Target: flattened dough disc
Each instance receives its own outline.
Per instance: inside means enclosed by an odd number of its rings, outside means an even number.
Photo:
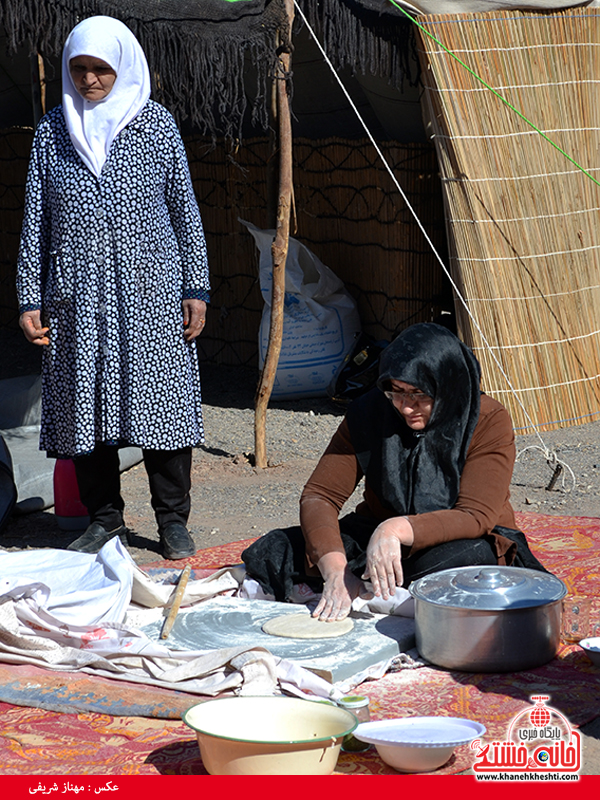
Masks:
[[[284,614],[268,620],[262,625],[262,629],[265,633],[276,636],[300,639],[311,639],[332,638],[342,636],[352,630],[354,626],[353,620],[348,617],[342,620],[331,622],[321,621],[307,614]]]

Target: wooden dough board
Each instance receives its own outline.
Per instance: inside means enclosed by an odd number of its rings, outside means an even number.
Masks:
[[[262,631],[262,625],[268,619],[284,614],[297,614],[305,608],[299,605],[258,600],[247,600],[229,597],[217,597],[205,601],[188,610],[181,609],[166,643],[170,648],[187,650],[218,649],[239,646],[263,646],[276,656],[291,660],[313,671],[333,683],[344,680],[373,665],[414,647],[414,620],[402,617],[373,615],[368,612],[352,613],[354,628],[348,633],[337,638],[304,640],[272,636]],[[153,640],[158,641],[163,620],[145,626],[141,629]]]

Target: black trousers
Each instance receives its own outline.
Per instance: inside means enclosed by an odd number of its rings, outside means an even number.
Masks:
[[[97,522],[107,530],[113,530],[123,524],[124,501],[121,496],[118,446],[99,444],[91,454],[73,458],[82,502],[87,507],[91,522]],[[143,449],[144,464],[148,475],[151,499],[159,531],[172,522],[180,522],[186,526],[190,511],[190,500],[192,449],[188,447],[170,451]]]
[[[260,583],[264,591],[275,596],[277,601],[285,601],[290,597],[294,583],[307,583],[316,591],[322,591],[323,582],[320,577],[306,574],[305,543],[300,526],[294,526],[289,528],[273,530],[256,541],[241,554],[248,574]],[[455,567],[485,565],[497,565],[497,556],[490,537],[484,536],[477,539],[454,540],[417,551],[414,555],[403,557],[402,562],[405,587],[424,575]],[[366,552],[369,540],[378,523],[352,512],[340,519],[340,532],[350,570],[360,579],[366,565]],[[514,565],[545,570],[529,550],[526,539],[522,532],[498,527],[494,530],[514,541],[518,548]]]

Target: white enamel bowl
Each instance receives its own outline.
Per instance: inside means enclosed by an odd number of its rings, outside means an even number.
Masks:
[[[350,712],[332,704],[279,696],[249,697],[231,697],[206,701],[190,708],[183,715],[184,722],[196,732],[202,760],[207,771],[213,775],[327,775],[334,771],[338,758],[343,737],[354,730],[357,724],[356,717]]]
[[[584,651],[593,664],[600,667],[600,637],[593,637],[581,640],[578,644]]]
[[[408,773],[431,772],[447,762],[458,745],[462,745],[482,736],[486,729],[481,723],[466,719],[449,717],[408,717],[360,724],[353,733],[357,739],[374,745],[383,761],[398,771]]]

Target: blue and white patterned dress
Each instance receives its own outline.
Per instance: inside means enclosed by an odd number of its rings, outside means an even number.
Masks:
[[[169,111],[150,100],[142,111],[114,140],[99,179],[85,166],[72,145],[60,105],[41,120],[34,139],[27,183],[25,213],[18,264],[17,287],[21,312],[42,308],[42,322],[50,327],[50,345],[44,347],[41,448],[53,455],[69,457],[90,452],[98,442],[131,444],[150,449],[171,450],[203,442],[200,383],[195,343],[186,343],[183,336],[182,300],[188,298],[208,299],[209,283],[205,240],[182,139]]]

